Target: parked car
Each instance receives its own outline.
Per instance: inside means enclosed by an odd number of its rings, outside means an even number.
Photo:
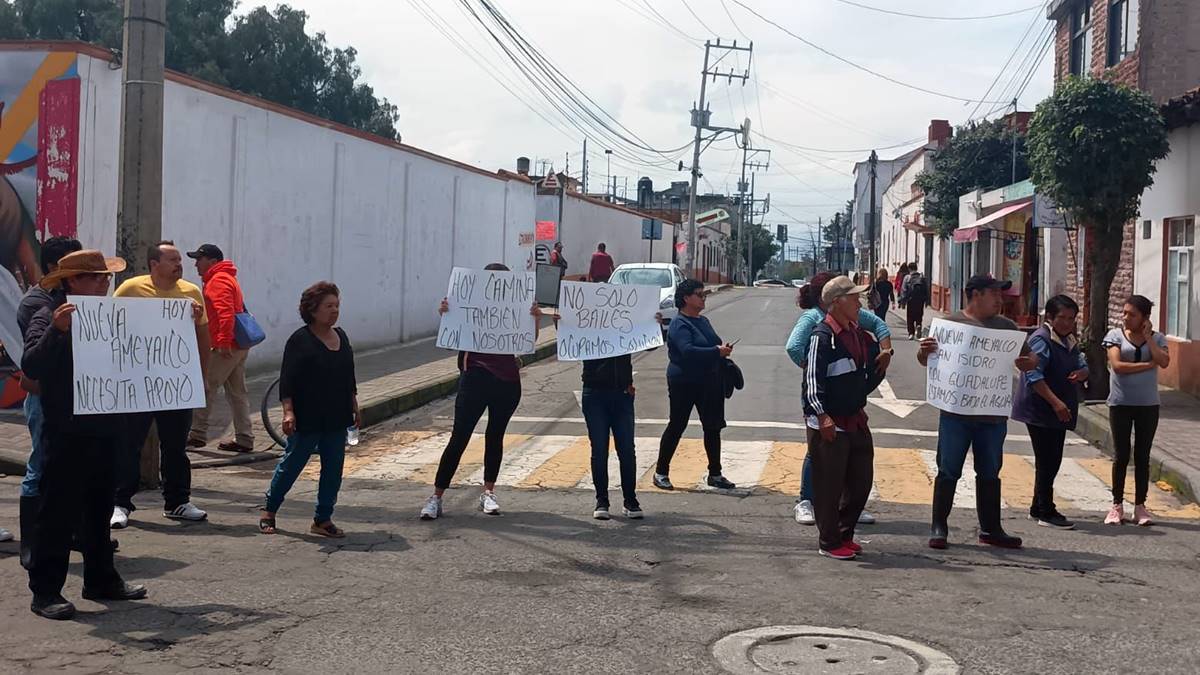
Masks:
[[[611,275],[608,283],[634,285],[652,285],[660,288],[659,310],[663,317],[663,327],[664,337],[671,320],[676,317],[678,311],[674,303],[675,289],[685,278],[680,268],[672,263],[631,263],[618,266]]]
[[[791,282],[793,286],[797,288],[801,288],[807,283],[807,279],[800,278],[802,279],[792,279]]]
[[[782,288],[789,287],[792,285],[779,279],[761,279],[754,281],[753,286],[757,288]]]

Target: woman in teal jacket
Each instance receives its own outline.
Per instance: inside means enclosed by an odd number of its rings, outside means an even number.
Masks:
[[[819,300],[824,285],[836,275],[826,272],[817,274],[810,282],[799,291],[798,305],[805,310],[798,319],[788,340],[785,348],[792,361],[802,368],[806,367],[808,348],[813,329],[825,318],[825,311],[820,307]],[[883,320],[867,309],[859,309],[859,324],[865,330],[873,334],[880,343],[881,350],[878,363],[881,372],[886,371],[893,353],[889,330]],[[793,510],[797,523],[808,525],[816,524],[812,507],[811,466],[807,453],[802,468],[801,491]],[[860,523],[869,524],[875,522],[874,516],[864,510],[859,519]]]

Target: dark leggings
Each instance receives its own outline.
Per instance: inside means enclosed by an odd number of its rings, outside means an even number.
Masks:
[[[720,460],[721,448],[721,430],[725,427],[724,412],[724,389],[720,376],[715,374],[701,383],[667,381],[670,413],[668,424],[661,438],[656,473],[669,476],[670,464],[679,442],[688,424],[693,408],[697,409],[703,430],[704,445],[708,461],[708,471],[711,476],[721,475],[722,469]]]
[[[485,432],[484,483],[492,483],[497,479],[503,455],[503,444],[506,428],[519,403],[521,396],[521,383],[501,380],[483,368],[471,368],[461,375],[455,403],[455,415],[452,433],[440,460],[435,480],[435,488],[443,490],[449,487],[477,424],[486,408],[489,418]]]
[[[1061,467],[1063,456],[1066,433],[1066,429],[1045,427],[1031,424],[1026,424],[1035,457],[1035,482],[1031,513],[1036,516],[1049,515],[1056,509],[1053,499],[1053,488],[1056,477]]]
[[[1116,405],[1109,408],[1110,427],[1115,448],[1115,454],[1112,477],[1113,504],[1123,503],[1126,473],[1131,453],[1131,431],[1133,436],[1132,451],[1135,469],[1135,505],[1144,505],[1147,496],[1149,480],[1149,457],[1159,419],[1159,406],[1134,406]]]
[[[917,335],[921,328],[923,321],[925,306],[923,301],[913,300],[908,303],[906,311],[906,327],[908,335]]]

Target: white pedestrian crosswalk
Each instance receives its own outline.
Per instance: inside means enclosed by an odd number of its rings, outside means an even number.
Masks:
[[[592,489],[590,442],[586,436],[506,434],[503,460],[497,483],[502,486],[519,488]],[[725,440],[722,445],[723,474],[743,491],[798,494],[803,457],[806,451],[805,443],[762,440],[743,441]],[[395,443],[393,438],[364,443],[349,453],[347,460],[346,477],[412,481],[431,485],[449,433],[431,433],[410,442]],[[873,501],[928,505],[937,470],[934,450],[876,446]],[[1056,484],[1055,498],[1059,508],[1103,513],[1111,502],[1110,463],[1103,457],[1064,458]],[[701,438],[682,439],[669,472],[679,494],[692,490],[712,490],[705,485],[707,459]],[[1034,464],[1031,455],[1006,454],[1002,471],[1002,492],[1005,508],[1027,510],[1033,492]],[[474,434],[470,440],[454,482],[460,485],[477,485],[483,482],[483,434]],[[639,436],[635,441],[638,490],[655,490],[652,481],[660,438]],[[1162,515],[1200,519],[1200,506],[1183,504],[1168,491],[1152,485],[1148,507]],[[969,456],[955,494],[955,507],[975,508],[975,473]],[[610,443],[608,466],[610,490],[621,488],[618,458]],[[1132,476],[1126,486],[1132,491]]]

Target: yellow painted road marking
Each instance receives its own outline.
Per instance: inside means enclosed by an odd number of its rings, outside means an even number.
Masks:
[[[1200,518],[1200,506],[1191,503],[1184,504],[1174,495],[1161,489],[1152,482],[1148,489],[1146,506],[1155,515],[1172,518]],[[1111,493],[1111,482],[1112,460],[1108,458],[1088,458],[1075,460],[1079,465],[1106,485]],[[1127,517],[1131,517],[1136,488],[1133,473],[1132,461],[1131,460],[1125,484],[1125,508]],[[1106,501],[1111,502],[1111,494]]]
[[[518,487],[549,488],[571,488],[576,486],[582,478],[590,469],[590,443],[588,437],[578,437],[572,443],[552,457],[536,469],[523,480],[518,483]]]
[[[758,482],[758,486],[770,491],[791,495],[797,495],[800,489],[803,461],[807,452],[807,444],[802,442],[791,442],[775,441],[772,445],[769,456]]]
[[[918,450],[903,448],[876,448],[874,459],[874,481],[879,501],[907,504],[932,504],[932,482],[926,471],[925,461]]]
[[[707,457],[704,450],[702,439],[685,439],[680,440],[677,450],[672,459],[669,475],[673,484],[679,489],[689,489],[697,485],[703,476],[707,475]],[[652,467],[646,471],[639,482],[638,489],[646,489],[657,490],[653,485],[652,480],[655,469]]]
[[[1032,501],[1035,483],[1034,457],[1006,453],[1000,473],[1002,498],[1012,508],[1018,510],[1027,510]]]

